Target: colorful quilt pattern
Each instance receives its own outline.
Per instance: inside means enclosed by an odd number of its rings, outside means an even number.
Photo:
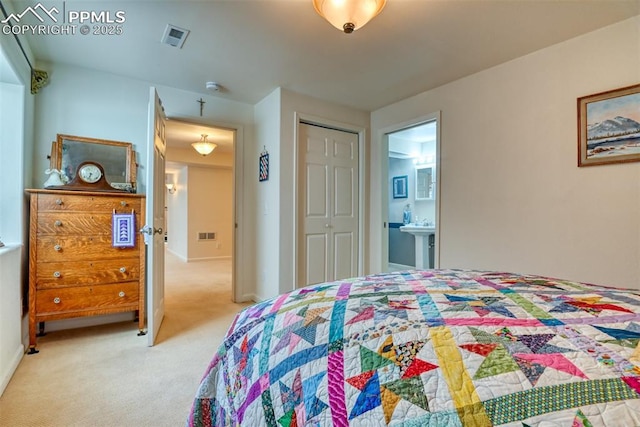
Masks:
[[[640,426],[640,367],[628,361],[640,341],[640,292],[534,276],[495,272],[448,270],[426,270],[374,275],[307,287],[255,305],[238,314],[202,380],[188,420],[190,426],[388,426]]]

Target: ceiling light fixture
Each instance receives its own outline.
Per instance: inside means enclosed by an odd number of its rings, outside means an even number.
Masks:
[[[362,27],[372,19],[379,14],[386,4],[386,0],[313,0],[313,4],[316,12],[327,20],[335,27],[343,31],[348,34]]]
[[[203,156],[209,155],[217,146],[217,144],[207,141],[208,135],[202,134],[200,140],[191,144],[196,151]]]

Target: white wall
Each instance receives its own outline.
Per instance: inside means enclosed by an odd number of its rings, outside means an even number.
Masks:
[[[33,178],[36,187],[41,188],[46,176],[43,171],[50,166],[47,157],[51,151],[51,142],[56,139],[57,134],[64,134],[129,142],[133,144],[139,166],[137,174],[139,192],[145,192],[146,166],[147,115],[149,92],[149,83],[85,69],[59,64],[41,63],[39,67],[49,72],[50,82],[37,97],[35,115],[35,149],[33,162],[34,166]]]
[[[372,112],[372,183],[381,183],[380,166],[384,154],[380,151],[381,129],[441,110],[441,214],[440,267],[490,269],[539,274],[611,285],[640,288],[640,163],[633,163],[577,168],[576,98],[640,82],[640,16],[622,22],[531,54]],[[371,193],[371,271],[378,269],[381,261],[380,240],[382,202],[376,192]]]
[[[219,258],[230,258],[232,254],[232,242],[233,222],[232,213],[233,191],[233,177],[231,168],[209,168],[193,166],[188,166],[188,261]],[[197,237],[199,232],[216,232],[216,241],[207,240],[199,241]]]
[[[263,99],[255,108],[255,125],[256,143],[254,147],[253,160],[249,161],[248,168],[255,164],[254,174],[248,184],[256,187],[257,202],[256,247],[256,265],[257,277],[256,300],[262,300],[292,290],[295,285],[294,277],[295,265],[295,210],[296,130],[297,123],[296,113],[316,118],[330,124],[338,123],[364,129],[369,127],[369,113],[319,100],[279,88]],[[269,151],[270,171],[269,181],[257,182],[258,164],[258,156],[264,147]],[[366,152],[367,139],[361,145]],[[361,165],[365,170],[367,165]]]
[[[181,167],[176,169],[172,169],[173,179],[176,186],[176,192],[173,194],[166,193],[165,203],[167,208],[166,212],[167,226],[167,249],[182,260],[186,262],[188,259],[188,217],[189,219],[188,205],[189,197],[188,172],[187,165]]]
[[[36,145],[33,157],[34,170],[33,176],[37,186],[41,187],[45,177],[43,172],[49,165],[46,157],[50,152],[51,142],[60,133],[132,142],[136,151],[138,162],[138,192],[146,191],[146,152],[148,93],[151,82],[141,81],[102,72],[59,64],[43,63],[38,66],[50,73],[50,84],[37,96],[35,134]],[[228,100],[202,93],[196,93],[163,86],[156,86],[167,116],[171,118],[218,125],[239,129],[237,145],[242,148],[237,155],[244,161],[245,149],[253,144],[253,106]],[[242,252],[244,266],[236,279],[237,295],[250,296],[255,282],[254,261],[252,251]],[[243,190],[241,204],[243,208],[238,219],[239,227],[247,227],[239,232],[241,245],[253,245],[245,240],[253,228],[254,194]],[[197,101],[201,97],[206,101],[203,116],[199,117],[199,105]]]
[[[31,164],[23,159],[30,158],[33,145],[33,118],[34,96],[30,94],[30,72],[28,64],[16,42],[12,36],[2,36],[0,40],[0,166],[6,179],[0,191],[0,236],[7,246],[0,249],[0,396],[6,387],[23,355],[23,326],[25,317],[22,316],[23,299],[26,283],[28,254],[25,248],[28,237],[27,221],[28,201],[23,189],[31,184]],[[33,57],[27,45],[24,50],[33,64]],[[6,4],[8,14],[14,12],[10,4]]]
[[[280,267],[279,288],[272,288],[272,295],[293,290],[295,283],[295,232],[294,228],[296,207],[295,187],[296,156],[297,152],[296,129],[296,113],[305,116],[318,118],[320,122],[331,125],[340,124],[364,130],[369,128],[369,113],[351,108],[323,101],[282,89],[281,94],[280,155],[278,173],[280,177],[279,222],[279,237],[280,247],[279,258],[276,264]],[[367,153],[367,148],[369,141],[368,134],[364,132],[365,140],[361,142],[360,149]],[[360,165],[361,170],[367,175],[366,159],[364,163]],[[363,216],[363,222],[367,223],[367,214],[366,209]],[[366,254],[367,248],[366,241],[363,250]]]
[[[185,262],[197,260],[232,257],[233,219],[233,174],[234,158],[233,153],[215,151],[209,156],[202,156],[191,148],[167,147],[167,172],[172,174],[173,182],[178,185],[175,194],[166,193],[168,241],[167,249]],[[198,231],[212,231],[218,233],[216,241],[198,241],[197,236]]]
[[[0,248],[0,363],[0,396],[2,394],[24,354],[24,349],[21,336],[21,314],[22,310],[20,280],[20,267],[23,249],[22,245]]]
[[[255,233],[254,240],[256,268],[256,283],[254,300],[262,300],[274,296],[278,293],[279,285],[279,250],[281,243],[279,239],[279,218],[280,176],[279,171],[280,165],[281,133],[280,129],[281,115],[280,109],[281,101],[281,90],[277,89],[258,103],[254,110],[256,144],[247,153],[248,162],[245,168],[252,171],[245,183],[245,189],[255,193]],[[258,182],[258,167],[259,155],[263,150],[267,150],[269,154],[269,177],[267,181]]]

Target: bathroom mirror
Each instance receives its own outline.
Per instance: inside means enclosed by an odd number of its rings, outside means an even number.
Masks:
[[[96,161],[103,167],[107,181],[115,188],[135,193],[136,189],[136,172],[135,151],[133,151],[131,143],[75,136],[58,134],[57,140],[53,142],[50,159],[51,159],[50,168],[61,170],[70,181],[75,177],[77,166],[84,161]]]
[[[416,168],[416,200],[433,200],[435,195],[435,184],[434,180],[435,174],[435,165],[429,165],[427,166],[421,166]]]

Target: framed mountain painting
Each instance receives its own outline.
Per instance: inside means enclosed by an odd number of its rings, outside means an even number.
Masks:
[[[585,166],[640,161],[640,84],[578,98],[578,167]]]

